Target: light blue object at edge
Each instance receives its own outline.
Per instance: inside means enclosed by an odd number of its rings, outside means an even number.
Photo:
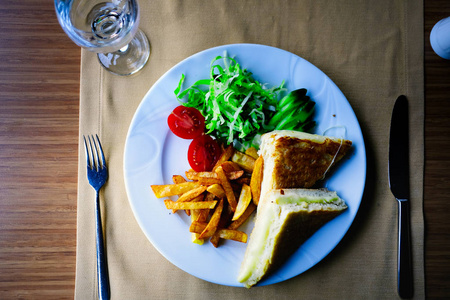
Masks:
[[[430,42],[432,47],[436,54],[445,59],[450,59],[450,17],[441,20],[435,24],[431,31],[430,38]]]

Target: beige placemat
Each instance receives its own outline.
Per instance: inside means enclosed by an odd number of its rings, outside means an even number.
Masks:
[[[154,0],[140,2],[142,15],[141,28],[149,37],[152,47],[152,53],[148,65],[136,76],[127,78],[114,76],[101,69],[94,54],[83,51],[81,67],[80,134],[99,133],[108,159],[110,178],[102,194],[106,241],[111,287],[112,299],[238,299],[242,298],[271,299],[305,298],[310,299],[363,299],[390,299],[398,297],[396,292],[397,204],[390,192],[387,178],[388,136],[391,113],[395,98],[400,94],[407,95],[410,105],[411,137],[411,206],[415,293],[415,298],[424,298],[424,262],[423,181],[424,139],[423,0],[337,1],[318,0],[314,1],[244,1]],[[338,247],[320,263],[301,275],[279,284],[249,289],[223,286],[203,281],[180,270],[165,259],[148,241],[135,220],[126,195],[123,174],[123,149],[128,128],[134,113],[142,98],[157,79],[177,63],[193,54],[211,47],[232,43],[256,43],[278,47],[303,57],[324,71],[339,87],[346,96],[358,117],[365,139],[367,155],[367,183],[361,207],[353,226]],[[76,293],[76,299],[95,299],[97,294],[96,285],[94,218],[94,192],[86,180],[83,150],[80,143]]]

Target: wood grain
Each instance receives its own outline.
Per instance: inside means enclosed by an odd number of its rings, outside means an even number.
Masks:
[[[75,281],[77,169],[80,49],[72,43],[62,30],[56,20],[52,1],[24,0],[15,2],[0,0],[0,119],[0,299],[73,299]],[[427,299],[450,299],[450,212],[448,208],[450,179],[450,74],[450,61],[439,58],[432,50],[428,39],[432,26],[439,20],[450,15],[450,0],[425,0],[425,101],[426,110],[425,133],[426,164],[425,169],[424,204],[426,223],[426,277]]]
[[[73,299],[74,289],[76,246],[76,219],[79,83],[80,49],[69,40],[57,23],[52,1],[0,1],[0,107],[0,299]]]
[[[425,248],[426,292],[429,299],[448,299],[450,294],[450,211],[447,206],[450,200],[449,192],[450,182],[450,125],[450,60],[442,59],[433,52],[430,44],[429,37],[432,27],[440,20],[450,16],[450,1],[425,1],[425,28],[424,32],[425,40],[425,162],[424,195],[424,209],[426,229]]]

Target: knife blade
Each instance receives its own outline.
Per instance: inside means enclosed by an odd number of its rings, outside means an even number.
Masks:
[[[410,224],[410,207],[409,162],[409,135],[408,100],[403,94],[396,99],[392,115],[390,131],[388,171],[389,175],[389,183],[391,191],[398,202],[398,255],[397,259],[398,283],[398,293],[401,298],[409,298],[413,296],[412,262],[411,251]]]

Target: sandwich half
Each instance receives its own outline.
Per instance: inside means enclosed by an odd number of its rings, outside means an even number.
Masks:
[[[254,226],[238,276],[238,281],[243,283],[247,287],[251,287],[280,266],[294,252],[323,225],[347,209],[346,203],[334,192],[323,189],[311,189],[319,180],[323,179],[329,170],[349,152],[353,142],[348,140],[294,131],[283,130],[266,133],[261,138],[260,153],[264,162],[261,192]]]
[[[272,189],[299,188],[312,188],[317,181],[323,179],[328,171],[332,167],[346,155],[351,148],[352,144],[349,140],[306,133],[303,132],[284,130],[268,132],[261,137],[260,154],[263,158],[264,164],[263,184],[261,188],[261,195]]]
[[[310,237],[321,227],[347,209],[345,202],[334,192],[323,189],[274,189],[267,192],[264,196],[265,200],[260,202],[255,223],[238,276],[238,281],[243,283],[248,289],[276,269]]]

